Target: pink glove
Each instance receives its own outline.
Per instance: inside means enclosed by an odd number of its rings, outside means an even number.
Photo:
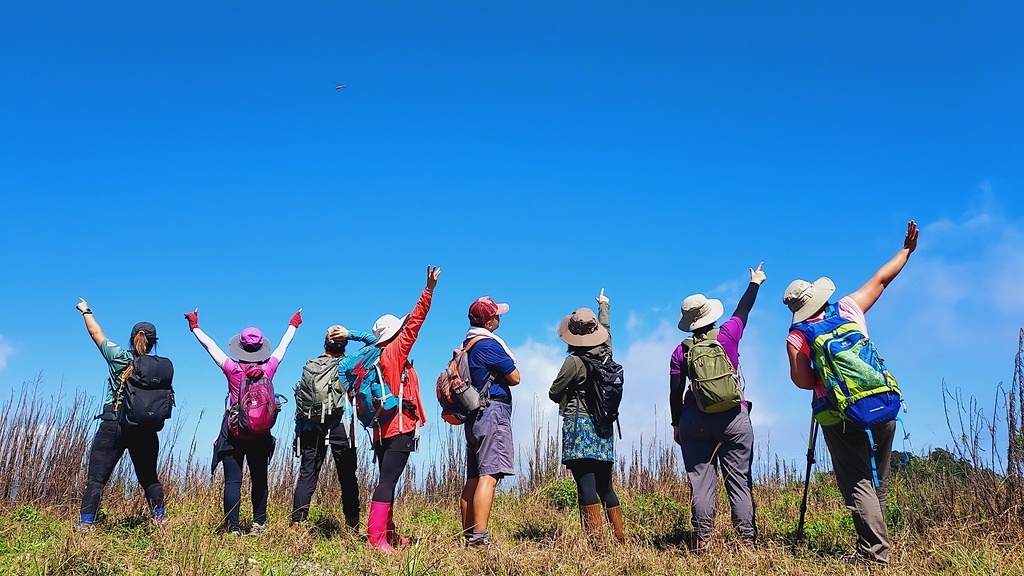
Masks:
[[[188,321],[190,331],[193,331],[199,327],[198,318],[198,310],[196,307],[196,310],[192,312],[183,314]]]
[[[302,309],[300,308],[292,317],[290,321],[289,320],[289,325],[296,328],[302,323],[302,319],[301,314]]]

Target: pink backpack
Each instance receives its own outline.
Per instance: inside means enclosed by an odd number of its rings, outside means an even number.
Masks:
[[[229,407],[227,423],[228,431],[231,436],[238,439],[247,440],[268,436],[280,411],[280,407],[276,402],[274,389],[271,381],[262,370],[255,370],[250,373],[249,365],[241,364],[246,373],[241,383],[237,401]]]

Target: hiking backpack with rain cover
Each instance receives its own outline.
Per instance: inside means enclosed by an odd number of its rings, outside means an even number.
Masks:
[[[338,369],[340,358],[326,355],[308,360],[305,364],[301,378],[295,387],[296,415],[301,417],[314,424],[322,424],[339,417],[344,414],[349,403],[346,397],[346,391],[339,378]]]
[[[355,406],[358,419],[365,428],[374,428],[385,424],[391,420],[400,412],[402,389],[406,377],[403,369],[398,396],[393,393],[391,388],[385,380],[380,364],[381,349],[374,346],[368,346],[360,350],[358,359],[352,367],[346,370],[346,379],[350,386],[349,393]]]
[[[135,356],[122,374],[118,400],[115,404],[115,415],[122,426],[158,431],[162,430],[166,420],[171,417],[172,409],[175,404],[172,386],[173,374],[173,365],[169,359],[149,354]]]
[[[624,380],[624,371],[621,365],[616,363],[609,354],[600,361],[587,357],[577,356],[585,365],[587,374],[586,379],[582,385],[582,389],[589,416],[595,428],[610,426],[614,423],[618,424],[619,408],[622,397],[622,391]],[[619,436],[621,439],[621,427],[619,427]]]
[[[259,438],[269,435],[281,408],[277,403],[272,382],[267,376],[262,370],[258,376],[250,376],[247,371],[249,365],[245,363],[239,363],[244,373],[241,383],[237,401],[229,406],[227,422],[228,431],[232,437],[244,440]]]
[[[742,395],[738,373],[718,339],[719,329],[715,328],[709,331],[701,337],[694,336],[683,341],[686,351],[687,378],[690,382],[690,390],[698,408],[704,413],[720,413],[738,406],[742,400]]]
[[[824,385],[824,396],[815,395],[811,405],[815,418],[823,427],[835,426],[845,421],[870,432],[872,426],[896,419],[901,405],[901,396],[896,380],[886,368],[876,348],[856,323],[840,316],[838,304],[830,304],[826,309],[823,319],[817,322],[805,321],[791,325],[791,329],[802,333],[811,351],[811,363]]]
[[[476,336],[463,347],[453,351],[453,357],[437,379],[436,388],[437,397],[442,409],[441,416],[447,422],[453,425],[462,425],[468,420],[480,409],[488,405],[487,392],[483,394],[472,384],[469,362],[469,353],[473,346],[487,336]],[[481,389],[488,391],[494,376],[490,374]]]

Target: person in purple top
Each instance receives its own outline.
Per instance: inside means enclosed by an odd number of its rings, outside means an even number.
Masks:
[[[697,534],[697,546],[700,550],[708,545],[713,529],[717,478],[716,463],[721,466],[739,544],[744,547],[752,547],[756,539],[755,507],[753,502],[751,469],[753,449],[753,433],[749,416],[750,404],[743,397],[741,387],[739,404],[722,412],[704,413],[698,405],[691,389],[686,389],[687,361],[687,341],[683,341],[673,352],[670,363],[670,403],[675,441],[681,445],[685,468],[691,485],[692,522]],[[732,316],[716,330],[715,323],[724,313],[723,302],[697,294],[688,297],[682,302],[679,330],[693,333],[695,339],[714,335],[737,373],[739,369],[739,343],[760,286],[766,279],[762,261],[756,269],[750,269],[750,281]]]

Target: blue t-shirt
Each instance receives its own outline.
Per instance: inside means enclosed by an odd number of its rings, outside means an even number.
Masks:
[[[495,378],[490,388],[490,398],[495,399],[501,399],[511,402],[511,394],[510,387],[503,377],[516,370],[516,366],[504,349],[495,339],[485,338],[475,344],[469,353],[469,364],[472,383],[479,391],[489,375],[493,374]],[[464,344],[468,343],[468,339]]]

